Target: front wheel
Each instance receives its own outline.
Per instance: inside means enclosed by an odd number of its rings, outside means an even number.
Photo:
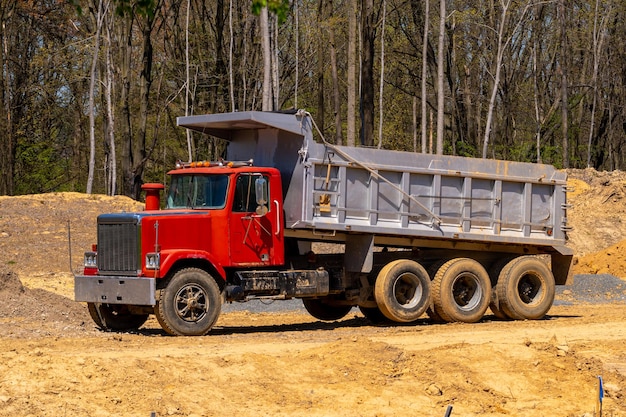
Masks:
[[[375,285],[375,299],[380,310],[387,318],[396,322],[412,322],[416,320],[425,312],[429,305],[431,286],[430,279],[425,269],[415,261],[399,259],[391,262],[384,267],[378,274]]]
[[[127,305],[114,304],[88,303],[88,311],[92,319],[97,326],[104,330],[123,331],[136,330],[146,322],[148,318],[148,314],[132,314]]]
[[[326,321],[333,321],[338,320],[346,316],[352,308],[352,306],[340,304],[330,303],[323,299],[315,298],[303,298],[302,300],[305,308],[309,314],[319,320]]]
[[[221,300],[219,287],[211,275],[205,271],[197,268],[186,268],[175,273],[165,288],[161,289],[155,308],[155,314],[163,329],[169,334],[187,336],[197,336],[207,334],[217,320],[221,310]]]

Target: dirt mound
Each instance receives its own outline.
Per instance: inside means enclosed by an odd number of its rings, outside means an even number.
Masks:
[[[94,332],[94,326],[89,318],[84,306],[68,298],[43,289],[30,289],[24,286],[15,272],[0,272],[0,320],[3,336],[20,337],[26,337],[63,334],[68,336],[83,335],[87,332]]]
[[[577,258],[573,270],[575,274],[608,274],[616,276],[626,280],[626,241],[622,241],[603,250]]]
[[[626,173],[622,171],[600,172],[590,169],[586,170],[568,170],[568,184],[571,190],[568,194],[568,202],[572,205],[568,212],[568,223],[573,227],[573,231],[569,233],[569,240],[568,245],[574,249],[576,258],[573,270],[574,274],[587,274],[606,273],[615,275],[622,278],[626,278],[626,257],[619,251],[626,246],[626,212]]]
[[[54,334],[79,335],[96,331],[84,305],[73,301],[73,290],[68,241],[68,222],[70,227],[73,259],[71,268],[75,273],[81,270],[83,252],[89,249],[96,239],[96,219],[99,214],[109,212],[134,211],[143,209],[144,205],[129,198],[120,196],[113,197],[75,193],[52,193],[48,194],[8,197],[0,196],[0,321],[3,335],[14,337],[28,337]]]
[[[58,272],[70,270],[68,239],[68,224],[71,232],[73,261],[72,268],[77,271],[82,263],[83,252],[89,249],[96,239],[96,219],[99,214],[110,212],[135,211],[143,209],[143,204],[126,197],[119,196],[111,197],[100,195],[89,195],[78,193],[50,193],[46,194],[9,197],[0,196],[0,267],[5,267],[21,275],[25,274]]]
[[[5,294],[19,294],[24,292],[24,288],[16,273],[11,272],[6,273],[0,273],[0,295]],[[0,310],[0,316],[2,314],[2,310]],[[0,309],[3,307],[0,305]]]
[[[568,223],[574,228],[569,234],[570,239],[567,245],[573,248],[577,256],[583,256],[603,250],[621,241],[626,238],[626,206],[626,173],[621,171],[605,172],[599,172],[592,169],[584,170],[568,170],[569,179],[568,184],[571,190],[568,194],[568,201],[571,207],[568,211]]]

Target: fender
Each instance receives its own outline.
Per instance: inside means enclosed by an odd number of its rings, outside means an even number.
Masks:
[[[213,266],[222,281],[226,281],[226,273],[220,262],[213,256],[209,252],[196,250],[186,250],[164,250],[160,252],[161,258],[161,262],[159,274],[160,278],[166,276],[170,270],[178,261],[191,259],[196,260],[203,260]],[[151,271],[147,271],[147,275],[149,275]]]

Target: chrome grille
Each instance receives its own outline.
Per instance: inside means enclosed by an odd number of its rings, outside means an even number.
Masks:
[[[98,219],[98,256],[97,261],[99,273],[104,275],[111,274],[136,275],[140,266],[138,257],[140,252],[139,231],[139,223],[138,218],[133,215],[126,214],[124,215],[101,215]]]

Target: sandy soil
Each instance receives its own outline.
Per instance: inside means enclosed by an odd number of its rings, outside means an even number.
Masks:
[[[603,416],[626,416],[626,308],[624,287],[617,285],[592,302],[568,289],[561,293],[545,321],[500,321],[491,316],[476,324],[431,324],[426,319],[414,325],[373,326],[355,310],[342,321],[321,323],[300,310],[268,313],[225,312],[209,336],[195,338],[167,337],[152,318],[139,333],[106,333],[96,330],[83,305],[72,301],[72,279],[69,271],[67,219],[71,219],[73,270],[78,270],[83,251],[94,242],[96,213],[137,209],[141,205],[128,199],[67,193],[17,197],[0,197],[0,416],[190,416],[379,416],[444,416],[449,405],[453,416],[598,416],[598,375],[604,380]],[[576,273],[626,275],[620,247],[626,230],[620,215],[626,211],[625,174],[571,171],[570,222],[574,227],[569,244],[578,252]]]

